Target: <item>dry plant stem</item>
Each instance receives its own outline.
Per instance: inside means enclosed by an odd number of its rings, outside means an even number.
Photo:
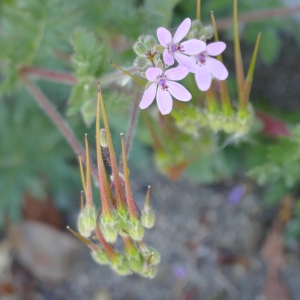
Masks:
[[[149,184],[148,188],[145,202],[145,209],[148,210],[149,209],[150,197],[150,193],[151,187]]]
[[[92,207],[93,205],[92,189],[90,169],[90,162],[89,149],[88,145],[87,134],[85,134],[85,138],[86,156],[86,204],[88,207]]]
[[[256,11],[244,14],[239,16],[239,23],[247,24],[252,22],[264,20],[270,18],[285,16],[292,15],[300,12],[300,5],[296,5],[296,6],[285,8],[277,8],[268,10],[260,11]],[[218,20],[217,26],[218,30],[225,30],[231,27],[233,22],[232,18],[225,18]]]
[[[81,191],[80,196],[80,212],[82,213],[84,209],[84,196],[83,198],[84,194],[84,191]]]
[[[100,101],[101,93],[100,86],[98,83],[98,99],[97,103],[96,122],[96,147],[97,157],[98,175],[98,179],[100,187],[100,192],[102,204],[102,208],[103,214],[105,218],[111,217],[111,213],[109,204],[108,199],[109,199],[108,192],[108,188],[106,182],[106,171],[104,166],[101,148],[100,141]]]
[[[78,157],[79,164],[81,177],[82,184],[84,191],[85,194],[86,192],[85,177],[83,169],[81,154],[79,154]]]
[[[125,187],[126,197],[129,214],[131,220],[136,220],[137,218],[136,212],[135,210],[135,206],[132,194],[129,178],[127,163],[127,159],[123,134],[121,134],[122,148],[123,166],[124,172],[123,170],[125,182]]]
[[[138,87],[135,100],[133,103],[133,107],[131,116],[129,126],[127,133],[126,141],[125,146],[127,156],[127,160],[128,159],[131,148],[136,125],[138,119],[139,113],[140,91],[140,87]]]
[[[257,38],[253,54],[249,69],[246,79],[244,88],[243,97],[241,105],[241,109],[246,112],[247,110],[248,102],[252,85],[253,76],[255,68],[255,66],[258,50],[260,39],[261,33],[259,33]]]
[[[100,85],[98,82],[99,86],[99,96],[100,108],[103,118],[104,125],[106,130],[108,147],[109,148],[111,165],[113,175],[113,179],[115,191],[115,195],[117,200],[117,206],[125,209],[126,205],[125,202],[121,183],[118,166],[114,149],[111,136],[107,118],[105,110],[101,91]]]
[[[114,250],[111,245],[110,246],[104,238],[98,224],[97,223],[95,230],[96,235],[98,239],[103,247],[103,248],[113,262],[114,258],[115,260],[116,254]]]
[[[76,154],[80,153],[84,153],[84,149],[76,138],[74,134],[67,124],[61,117],[55,109],[51,103],[38,87],[35,85],[24,76],[21,76],[21,79],[24,84],[29,92],[40,107],[47,115],[54,124],[65,138],[73,150]],[[91,165],[91,173],[94,179],[97,180],[97,172],[93,165]],[[83,162],[86,163],[86,162],[83,156]]]
[[[201,11],[200,12],[201,8],[201,0],[197,0],[197,10],[196,17],[198,21],[200,21]]]
[[[228,89],[227,85],[226,80],[222,80],[221,82],[220,80],[221,94],[221,98],[223,109],[225,114],[230,114],[232,113],[232,109],[230,101]],[[216,42],[220,41],[219,40],[216,22],[214,16],[213,12],[211,12],[211,17],[214,30],[214,37]],[[220,62],[223,62],[222,56],[220,53],[217,57]]]
[[[233,15],[234,36],[234,41],[235,59],[236,73],[237,77],[237,81],[239,100],[241,104],[242,101],[242,96],[244,88],[244,74],[243,65],[240,47],[239,33],[238,30],[238,11],[237,0],[234,0]]]
[[[68,225],[67,228],[75,237],[76,237],[84,243],[92,250],[96,252],[98,251],[98,247],[89,240],[85,238],[76,232],[72,230]]]

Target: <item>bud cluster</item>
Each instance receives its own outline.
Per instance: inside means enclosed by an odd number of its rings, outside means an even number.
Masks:
[[[91,254],[96,263],[109,265],[116,272],[120,275],[128,275],[134,272],[149,278],[153,278],[156,273],[156,266],[160,260],[160,256],[157,250],[147,246],[142,242],[146,228],[153,228],[155,221],[155,216],[153,210],[149,207],[150,191],[149,185],[144,208],[141,212],[133,198],[129,178],[129,171],[127,165],[127,157],[123,135],[121,133],[122,149],[122,164],[118,165],[112,142],[102,97],[101,89],[99,84],[96,127],[96,142],[98,174],[98,181],[100,190],[101,202],[101,208],[99,212],[96,209],[93,200],[91,182],[91,171],[88,144],[86,135],[86,171],[84,174],[81,155],[79,158],[82,182],[84,191],[81,195],[81,209],[77,222],[78,234],[69,228],[72,233],[86,244],[91,250]],[[122,239],[125,245],[123,251],[116,250],[113,245],[117,240],[119,235]],[[150,39],[144,36],[143,40],[148,48],[155,43]],[[111,177],[107,175],[104,161],[111,167],[112,173]],[[105,129],[100,129],[100,109]],[[91,241],[96,237],[100,244]],[[86,204],[84,205],[83,194],[86,199]]]
[[[212,111],[212,112],[207,109],[202,109],[198,107],[186,107],[182,108],[181,112],[174,110],[172,112],[172,116],[174,117],[174,121],[179,130],[187,134],[194,135],[198,133],[202,128],[207,128],[215,132],[223,132],[227,134],[246,135],[250,130],[253,124],[254,120],[254,116],[251,104],[249,104],[248,109],[245,114],[242,114],[238,111],[233,111],[229,114],[224,113],[222,110]]]
[[[135,60],[134,61],[134,66],[141,72],[145,71],[147,68],[151,67],[156,66],[160,58],[159,53],[156,49],[157,43],[156,39],[153,36],[149,35],[141,35],[138,39],[133,46],[133,49],[137,56]]]

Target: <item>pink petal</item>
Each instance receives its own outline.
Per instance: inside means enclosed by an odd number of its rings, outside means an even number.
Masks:
[[[165,74],[168,80],[181,80],[187,76],[189,72],[189,71],[186,67],[178,66],[178,67],[170,69],[165,72]]]
[[[173,43],[176,44],[178,43],[186,36],[190,29],[191,25],[191,20],[190,18],[186,18],[179,26],[176,32],[175,33],[173,40]]]
[[[201,52],[206,48],[206,44],[202,41],[195,39],[191,39],[187,41],[186,41],[180,44],[184,47],[184,54],[193,55],[197,54]]]
[[[157,104],[160,111],[163,115],[169,114],[171,112],[173,103],[172,98],[170,94],[167,90],[164,90],[159,87],[157,93]]]
[[[168,49],[165,49],[163,53],[163,59],[166,64],[169,65],[169,66],[174,64],[174,60],[173,56],[169,53]]]
[[[181,66],[188,68],[190,72],[195,72],[197,67],[195,60],[192,58],[187,56],[180,53],[175,53],[175,58]]]
[[[201,66],[199,66],[196,72],[195,77],[196,82],[198,87],[201,91],[207,91],[209,88],[211,84],[212,78],[210,72],[205,64]]]
[[[146,89],[144,93],[141,101],[139,107],[142,109],[144,109],[148,107],[153,101],[155,97],[157,85],[156,83],[153,83]]]
[[[207,67],[214,77],[220,80],[225,80],[228,76],[228,72],[225,66],[219,61],[213,58],[209,57],[207,57],[206,60],[206,65]]]
[[[192,97],[188,90],[180,84],[176,82],[168,81],[167,86],[168,84],[168,89],[172,96],[177,99],[183,101],[187,101],[191,100]]]
[[[157,30],[157,36],[160,43],[162,45],[166,47],[167,47],[170,42],[171,42],[172,38],[171,34],[168,30],[163,27],[159,27]]]
[[[158,76],[162,75],[162,70],[159,68],[158,68],[151,67],[146,70],[146,76],[149,81],[156,81]]]
[[[212,56],[216,56],[220,54],[225,50],[226,46],[227,45],[223,42],[218,41],[220,42],[216,42],[210,43],[210,44],[206,46],[206,50],[208,54]]]

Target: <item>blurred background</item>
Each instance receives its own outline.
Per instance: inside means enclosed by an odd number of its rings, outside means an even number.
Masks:
[[[149,127],[159,132],[159,123],[153,116],[158,112],[154,104],[149,111],[150,119],[141,114],[137,122],[129,162],[133,194],[138,205],[143,207],[147,186],[151,185],[151,204],[156,213],[156,226],[146,234],[144,239],[160,251],[162,258],[156,278],[151,280],[137,276],[119,277],[107,267],[96,265],[90,257],[88,249],[66,231],[67,224],[76,229],[81,185],[77,156],[53,122],[53,114],[45,112],[45,107],[51,106],[74,133],[79,142],[83,144],[85,132],[90,136],[91,157],[95,160],[94,125],[97,95],[96,82],[100,79],[116,150],[120,154],[119,132],[127,132],[133,106],[142,94],[131,80],[114,69],[109,62],[111,60],[127,70],[132,70],[135,57],[132,46],[141,34],[156,35],[156,28],[163,26],[174,31],[184,18],[196,19],[196,1],[164,0],[92,1],[32,0],[1,0],[0,5],[0,191],[0,299],[53,299],[93,299],[97,300],[126,299],[139,299],[270,300],[299,299],[300,289],[300,204],[299,199],[300,161],[300,83],[300,6],[298,0],[238,0],[239,10],[241,48],[245,70],[249,67],[257,33],[262,33],[250,100],[254,108],[256,118],[249,133],[241,139],[224,133],[206,132],[202,135],[176,133],[172,143],[163,151],[158,151]],[[220,39],[226,42],[227,48],[222,58],[230,74],[227,81],[232,102],[237,98],[232,25],[233,0],[202,0],[201,19],[204,25],[211,25],[209,12],[213,11],[218,25]],[[193,91],[193,99],[202,96],[200,91]],[[186,83],[192,85],[194,78],[188,77]]]

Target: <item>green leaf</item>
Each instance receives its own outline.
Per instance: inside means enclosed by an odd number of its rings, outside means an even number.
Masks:
[[[259,50],[261,57],[266,64],[270,65],[275,62],[275,61],[278,57],[280,52],[281,42],[280,38],[278,34],[274,29],[270,28],[266,28],[266,29],[262,31],[262,34],[260,42],[260,46]]]

